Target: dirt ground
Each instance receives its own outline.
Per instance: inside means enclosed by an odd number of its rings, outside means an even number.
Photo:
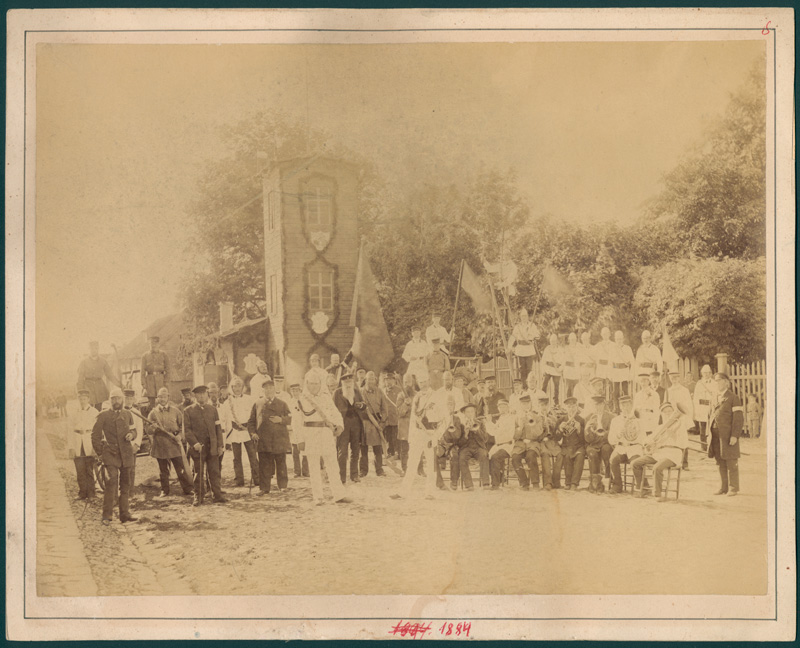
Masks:
[[[623,495],[595,495],[585,490],[586,479],[579,491],[521,491],[515,480],[499,491],[439,491],[434,501],[423,500],[423,479],[418,477],[412,500],[390,500],[402,477],[393,463],[384,478],[371,476],[346,488],[355,503],[313,506],[308,478],[290,478],[289,491],[261,497],[233,484],[232,452],[223,461],[223,486],[230,503],[191,507],[191,499],[178,494],[160,501],[156,460],[140,456],[137,465],[137,487],[131,510],[139,522],[102,527],[100,499],[89,505],[73,499],[77,492],[74,468],[64,451],[62,420],[42,420],[38,440],[49,441],[63,484],[53,479],[39,480],[40,497],[47,497],[47,489],[65,488],[99,595],[162,594],[238,595],[337,594],[765,594],[767,587],[767,467],[764,441],[742,439],[742,449],[751,455],[740,459],[741,495],[732,498],[713,496],[719,478],[715,463],[698,453],[690,452],[690,469],[682,474],[680,500],[665,503]]]

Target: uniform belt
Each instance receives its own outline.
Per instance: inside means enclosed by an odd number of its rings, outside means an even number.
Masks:
[[[641,362],[640,365],[644,367],[653,367],[653,368],[657,365],[653,362]]]
[[[566,366],[571,367],[575,367],[574,362],[567,361],[565,364]]]
[[[530,341],[526,340],[518,340],[515,342],[519,345],[530,345],[531,343]]]
[[[548,362],[544,363],[548,366],[555,368],[559,368],[560,366],[560,364],[558,363]]]
[[[604,365],[608,364],[608,360],[600,359],[599,358],[598,363]]]
[[[700,399],[699,400],[699,404],[702,405],[709,405],[710,407],[710,400]]]
[[[312,422],[306,422],[304,423],[305,427],[328,427],[328,424],[324,422],[310,421]]]
[[[629,363],[613,363],[613,368],[618,369],[622,369],[627,368],[629,367]]]

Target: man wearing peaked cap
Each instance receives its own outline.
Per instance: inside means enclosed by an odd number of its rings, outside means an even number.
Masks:
[[[693,414],[695,422],[695,426],[698,431],[700,436],[701,448],[704,452],[708,450],[708,423],[712,412],[715,406],[718,393],[717,385],[713,378],[713,374],[710,366],[706,364],[702,367],[700,380],[695,384],[693,396]]]
[[[714,494],[733,496],[737,495],[739,491],[739,481],[738,460],[740,456],[739,439],[743,428],[744,420],[743,407],[740,398],[730,389],[730,380],[726,373],[719,372],[715,376],[718,392],[715,407],[711,415],[709,425],[711,429],[711,442],[709,447],[708,456],[715,459],[718,465],[721,481],[720,489]]]
[[[143,393],[145,393],[149,400],[151,408],[155,406],[155,402],[159,388],[167,387],[170,364],[168,355],[159,349],[160,339],[158,336],[154,335],[149,338],[150,350],[143,355],[141,361],[141,380]]]
[[[209,480],[214,501],[220,503],[227,502],[221,491],[219,458],[224,451],[224,444],[220,417],[216,408],[208,402],[208,388],[204,385],[199,385],[192,390],[196,398],[196,402],[184,409],[184,427],[186,440],[190,447],[190,454],[195,464],[194,495],[193,505],[197,506],[203,503],[201,485],[203,478],[203,465],[207,466]]]
[[[71,414],[69,429],[67,433],[67,447],[70,458],[74,460],[79,491],[78,499],[92,499],[95,495],[95,486],[93,469],[95,460],[91,439],[92,430],[99,413],[89,402],[91,392],[87,389],[82,389],[78,391],[79,407]]]

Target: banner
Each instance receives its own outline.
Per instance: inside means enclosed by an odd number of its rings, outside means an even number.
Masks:
[[[362,243],[359,254],[353,300],[349,324],[355,328],[352,349],[352,353],[359,363],[360,367],[379,372],[394,358],[394,351],[382,312],[378,295],[375,286],[375,280],[365,256]]]

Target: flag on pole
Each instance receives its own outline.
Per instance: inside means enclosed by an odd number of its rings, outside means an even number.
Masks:
[[[552,266],[546,265],[543,269],[542,288],[552,296],[568,295],[572,295],[576,293],[574,286]]]
[[[351,351],[361,366],[377,372],[381,371],[394,357],[394,351],[385,321],[383,317],[379,299],[375,286],[375,280],[365,255],[362,243],[359,253],[353,300],[350,317],[350,326],[354,327],[354,337]]]
[[[466,261],[462,260],[462,271],[461,286],[464,291],[471,299],[476,312],[491,313],[493,309],[491,298],[486,288]]]

